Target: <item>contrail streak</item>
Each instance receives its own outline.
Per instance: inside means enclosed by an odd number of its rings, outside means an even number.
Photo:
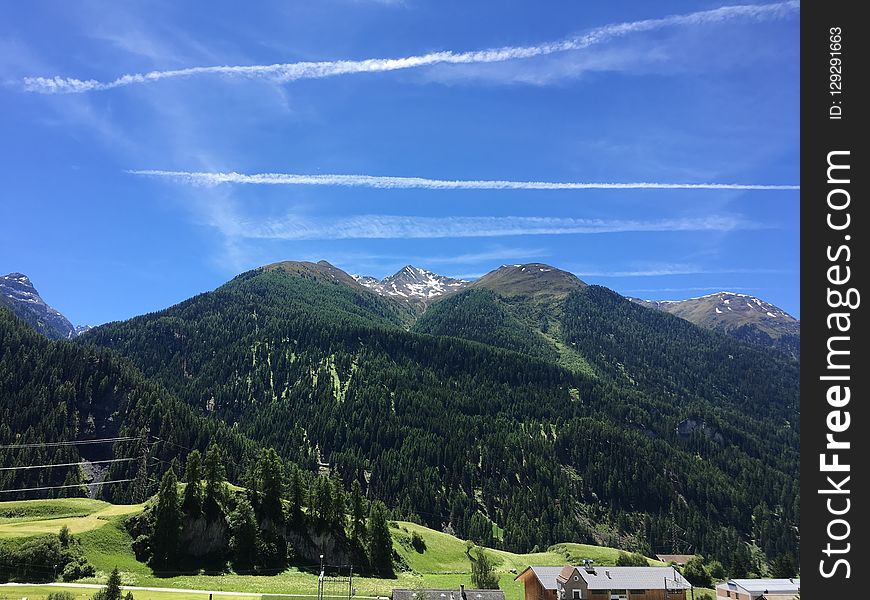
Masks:
[[[699,218],[662,219],[652,221],[520,216],[486,217],[455,216],[445,217],[427,217],[392,215],[360,215],[342,218],[310,219],[293,215],[282,218],[266,220],[250,219],[215,219],[212,224],[228,236],[251,239],[292,240],[379,239],[421,239],[545,235],[711,231],[728,231],[760,228],[757,224],[732,216],[714,216]]]
[[[22,81],[24,91],[50,94],[55,93],[80,93],[113,89],[135,84],[145,84],[167,79],[215,75],[230,77],[263,78],[279,82],[322,78],[361,73],[375,73],[419,68],[439,64],[472,64],[495,63],[584,49],[631,34],[678,26],[687,26],[717,23],[742,18],[758,21],[785,17],[799,10],[801,3],[797,0],[767,4],[731,5],[709,10],[660,18],[605,25],[591,30],[575,38],[532,46],[494,48],[467,52],[443,51],[398,58],[373,58],[358,60],[283,63],[267,65],[207,66],[129,74],[107,81],[56,76],[52,77],[26,77]]]
[[[544,190],[625,189],[748,190],[800,190],[800,185],[786,184],[704,183],[677,183],[643,182],[616,183],[610,182],[565,182],[486,180],[449,180],[408,177],[328,174],[310,175],[279,173],[245,174],[233,172],[196,172],[153,170],[128,170],[130,174],[171,179],[180,182],[194,185],[209,186],[225,184],[272,185],[299,185],[361,187],[384,189],[483,190]]]

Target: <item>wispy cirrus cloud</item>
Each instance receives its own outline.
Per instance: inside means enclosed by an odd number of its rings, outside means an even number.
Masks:
[[[181,183],[202,186],[212,186],[224,184],[261,185],[295,185],[361,187],[384,189],[427,189],[448,190],[452,189],[509,190],[523,189],[527,190],[640,189],[733,190],[799,190],[801,186],[794,184],[706,183],[632,182],[625,183],[613,182],[563,182],[541,181],[477,180],[449,180],[414,177],[331,174],[314,175],[281,173],[245,174],[233,172],[198,172],[151,170],[127,170],[129,174],[169,179]]]
[[[604,277],[623,278],[686,275],[731,274],[769,274],[789,272],[790,271],[779,269],[755,268],[721,268],[682,264],[672,264],[670,265],[658,265],[628,270],[589,270],[579,269],[575,271],[581,276],[592,277]]]
[[[278,219],[246,219],[222,213],[213,217],[210,223],[226,235],[235,238],[281,240],[394,239],[493,237],[541,235],[597,234],[637,232],[722,231],[758,228],[757,224],[732,216],[718,216],[654,220],[648,221],[634,220],[512,216],[459,216],[437,217],[384,215],[361,215],[348,217],[311,219],[293,215]]]
[[[108,90],[138,84],[146,84],[168,79],[214,76],[271,80],[281,82],[289,82],[304,79],[314,79],[361,73],[378,73],[421,68],[434,65],[458,64],[463,65],[505,62],[585,49],[635,33],[648,32],[670,27],[702,25],[740,19],[755,21],[783,18],[799,11],[799,0],[788,1],[766,4],[728,5],[714,9],[660,18],[618,23],[598,27],[574,38],[531,46],[502,47],[475,51],[459,52],[449,50],[396,58],[374,58],[355,60],[283,63],[263,65],[203,66],[123,75],[113,80],[104,81],[57,76],[49,77],[40,76],[26,77],[21,81],[24,91],[43,93],[79,93]]]

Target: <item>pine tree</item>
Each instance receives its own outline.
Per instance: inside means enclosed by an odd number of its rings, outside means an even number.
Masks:
[[[216,443],[212,443],[207,450],[204,462],[205,494],[203,502],[204,511],[209,519],[214,519],[222,514],[226,475],[223,463],[222,453],[219,447]]]
[[[346,516],[346,503],[345,494],[341,480],[337,476],[333,476],[331,483],[332,491],[332,517],[331,528],[335,531],[340,532],[344,532]]]
[[[263,517],[276,525],[284,523],[283,509],[281,500],[284,492],[284,468],[274,448],[262,449],[259,454],[255,470],[256,482],[256,489],[258,493],[260,504],[260,510]]]
[[[350,539],[355,548],[361,548],[364,543],[366,531],[366,518],[364,502],[362,495],[361,487],[358,481],[354,480],[351,485],[350,498],[350,516],[351,520],[350,527]]]
[[[103,591],[103,600],[121,600],[122,592],[120,587],[121,583],[121,578],[117,567],[114,567],[108,578],[106,587]]]
[[[230,545],[236,566],[240,568],[249,568],[255,563],[258,543],[258,527],[253,508],[247,498],[239,498],[235,510],[229,515]]]
[[[162,479],[155,507],[153,513],[153,532],[151,537],[152,557],[155,566],[164,566],[168,564],[177,556],[182,519],[182,513],[180,509],[177,488],[177,480],[174,469],[170,468],[165,473]]]
[[[369,560],[372,568],[381,574],[391,575],[393,571],[392,560],[392,540],[387,521],[387,513],[385,505],[380,501],[375,501],[371,507],[368,525],[368,538]]]
[[[288,478],[288,494],[290,505],[290,511],[292,520],[298,523],[302,517],[302,506],[305,493],[301,471],[295,464],[290,466],[290,474]]]
[[[182,507],[185,513],[193,517],[197,516],[201,513],[203,505],[202,476],[202,459],[199,450],[193,450],[188,456],[186,465],[185,478],[186,486],[183,496]]]

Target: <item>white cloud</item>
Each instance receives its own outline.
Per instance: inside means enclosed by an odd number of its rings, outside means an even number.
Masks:
[[[800,10],[799,0],[789,0],[777,3],[722,6],[715,9],[661,18],[611,24],[593,29],[575,38],[532,46],[495,48],[467,52],[443,51],[399,58],[375,58],[356,60],[284,63],[265,65],[203,66],[179,69],[127,74],[110,81],[86,80],[68,77],[25,77],[22,82],[25,91],[44,93],[79,93],[112,89],[135,84],[145,84],[167,79],[215,76],[269,79],[280,82],[331,77],[352,74],[385,72],[420,68],[434,65],[457,64],[463,65],[496,63],[530,58],[585,49],[635,33],[654,31],[668,27],[701,25],[740,19],[756,21],[786,17]]]
[[[238,238],[278,240],[393,239],[419,239],[545,235],[591,234],[638,232],[719,231],[754,228],[758,225],[730,216],[716,216],[697,218],[664,219],[652,221],[543,217],[505,216],[501,217],[489,216],[478,217],[464,216],[432,217],[384,215],[361,215],[348,217],[311,219],[293,215],[279,219],[259,220],[240,218],[233,213],[212,213],[210,224],[219,228],[225,235]]]
[[[272,185],[310,185],[377,188],[382,189],[475,189],[496,190],[515,189],[538,190],[622,189],[757,190],[800,190],[800,185],[786,184],[704,183],[631,182],[627,183],[603,182],[564,182],[485,180],[447,180],[412,177],[328,174],[310,175],[279,173],[245,174],[233,172],[197,172],[150,170],[128,170],[130,174],[171,179],[180,182],[194,185],[209,186],[225,184]]]

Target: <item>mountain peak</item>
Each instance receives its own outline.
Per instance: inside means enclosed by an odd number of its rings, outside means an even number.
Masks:
[[[321,260],[317,262],[301,261],[284,261],[265,265],[262,269],[266,271],[278,270],[289,274],[325,282],[340,283],[354,287],[358,287],[358,282],[352,277],[344,271],[325,260]]]
[[[77,336],[75,327],[58,311],[44,302],[28,276],[19,272],[13,272],[0,278],[0,305],[5,305],[17,316],[32,326],[35,330],[52,339],[68,339]]]
[[[408,264],[395,273],[381,280],[369,276],[353,275],[354,279],[360,284],[383,296],[388,296],[409,301],[420,301],[425,302],[460,289],[467,285],[469,281],[439,275],[427,270]]]
[[[554,297],[563,297],[572,291],[586,287],[587,284],[571,273],[543,263],[505,264],[475,281],[471,286],[490,289],[503,296],[526,296],[539,298]]]
[[[33,288],[33,285],[31,281],[25,274],[18,272],[12,272],[2,277],[3,281],[4,280],[15,282],[21,285]]]

